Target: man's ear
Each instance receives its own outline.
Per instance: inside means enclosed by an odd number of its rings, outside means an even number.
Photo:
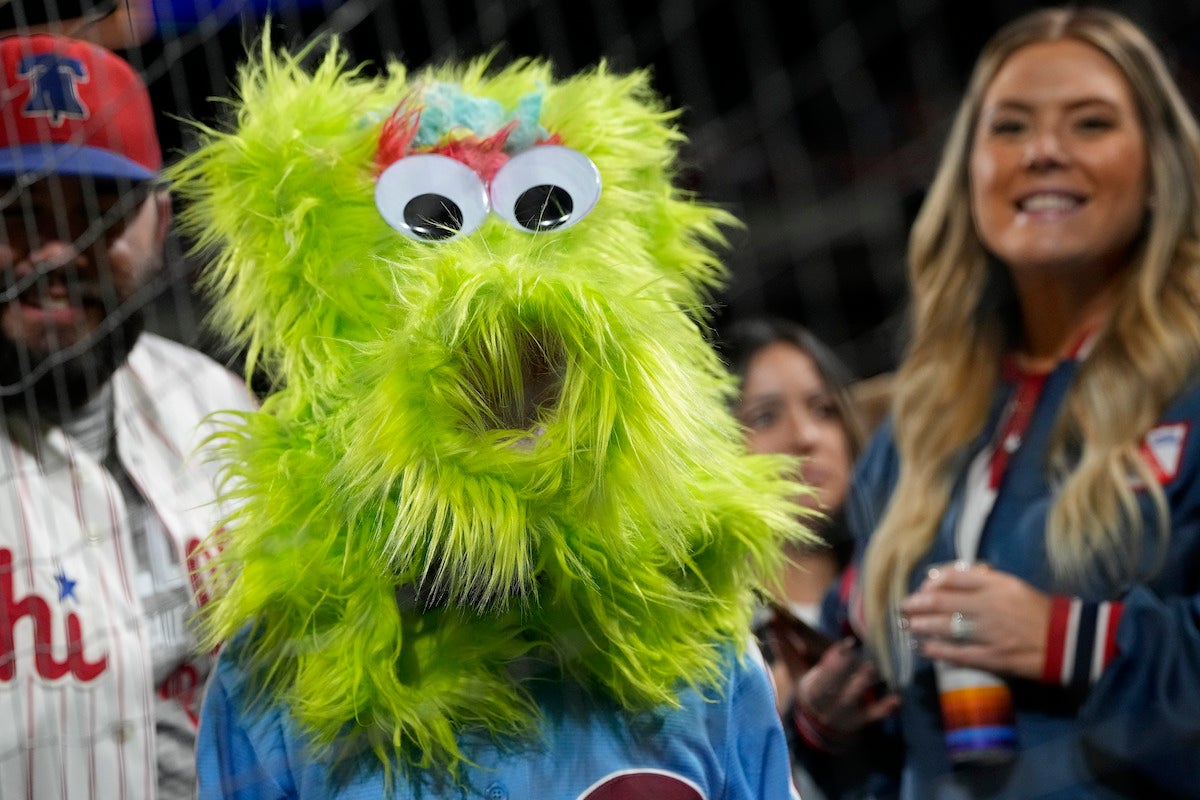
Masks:
[[[157,190],[152,193],[152,198],[156,206],[157,218],[156,216],[157,227],[155,235],[156,252],[161,252],[165,246],[173,215],[172,199],[167,191]]]

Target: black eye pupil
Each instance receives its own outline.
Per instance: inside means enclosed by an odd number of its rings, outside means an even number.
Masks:
[[[437,240],[449,238],[455,235],[463,226],[464,216],[460,207],[447,197],[432,192],[413,197],[404,207],[404,220],[414,234],[428,240]]]
[[[561,187],[552,185],[538,185],[528,189],[519,196],[514,206],[514,215],[517,221],[528,230],[537,231],[551,230],[567,223],[573,210],[573,202],[569,193]]]

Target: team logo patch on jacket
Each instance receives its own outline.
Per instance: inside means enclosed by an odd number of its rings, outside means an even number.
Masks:
[[[1178,422],[1157,426],[1146,434],[1139,451],[1160,484],[1164,484],[1174,479],[1178,473],[1187,436],[1190,429],[1190,422]]]

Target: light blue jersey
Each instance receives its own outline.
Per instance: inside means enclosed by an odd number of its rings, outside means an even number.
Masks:
[[[503,800],[798,800],[789,777],[788,754],[769,679],[753,647],[743,660],[730,659],[726,685],[702,694],[685,689],[680,708],[638,715],[625,714],[563,682],[530,683],[542,715],[541,740],[499,751],[493,743],[462,744],[473,766],[465,769],[461,788],[397,785],[395,798],[477,798]],[[246,677],[228,652],[222,656],[204,701],[198,752],[200,800],[298,798],[353,800],[383,798],[383,775],[379,769],[357,774],[341,785],[334,782],[327,767],[312,757],[284,707],[273,706],[260,713],[248,707]]]

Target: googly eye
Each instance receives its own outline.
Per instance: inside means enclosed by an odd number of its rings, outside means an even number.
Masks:
[[[488,212],[488,195],[483,182],[475,172],[461,162],[446,156],[434,154],[418,154],[401,158],[384,170],[377,180],[375,190],[375,201],[382,218],[399,233],[417,241],[443,241],[467,234],[479,227]]]
[[[556,145],[540,145],[514,156],[499,169],[491,181],[490,193],[493,210],[513,226],[534,233],[563,229],[575,224],[593,209],[601,193],[601,176],[593,162],[579,151]]]

